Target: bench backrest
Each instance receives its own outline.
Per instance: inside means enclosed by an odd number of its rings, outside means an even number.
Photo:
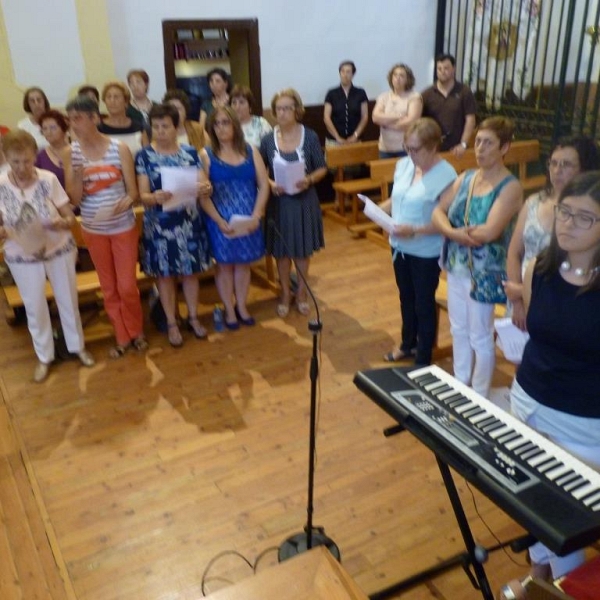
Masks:
[[[326,161],[328,168],[332,169],[343,170],[343,167],[368,163],[377,160],[379,156],[378,141],[368,141],[326,147],[325,154]]]
[[[512,143],[504,159],[504,164],[507,166],[518,165],[519,175],[519,180],[524,181],[527,177],[527,163],[539,161],[540,149],[539,140],[525,140]],[[392,183],[397,159],[393,159],[388,159],[376,160],[369,163],[370,169],[370,174],[372,179],[388,183]],[[476,162],[474,148],[469,148],[465,152],[460,159],[450,152],[441,153],[440,156],[449,162],[459,174],[468,169],[476,168]]]

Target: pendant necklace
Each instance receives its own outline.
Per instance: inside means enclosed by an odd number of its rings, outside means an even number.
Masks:
[[[571,264],[567,259],[561,263],[560,268],[560,272],[567,273],[572,271],[574,275],[581,278],[585,277],[589,275],[592,276],[596,274],[600,269],[600,266],[590,270],[581,268],[573,268]]]

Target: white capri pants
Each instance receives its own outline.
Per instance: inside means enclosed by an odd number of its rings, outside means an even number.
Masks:
[[[458,276],[447,272],[448,294],[448,311],[453,348],[453,365],[454,375],[458,380],[471,387],[482,396],[488,399],[495,366],[494,324],[494,305],[475,301],[470,297],[471,281],[470,276]]]
[[[68,350],[72,353],[77,353],[84,349],[84,340],[77,295],[75,264],[77,253],[74,249],[69,252],[48,260],[30,263],[8,263],[10,271],[22,297],[27,317],[29,331],[31,335],[35,352],[40,362],[48,364],[54,360],[55,353],[52,326],[48,304],[45,295],[46,277],[50,281],[59,313],[60,320]]]

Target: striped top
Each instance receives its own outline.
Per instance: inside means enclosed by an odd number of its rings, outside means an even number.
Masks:
[[[111,138],[109,147],[104,156],[99,160],[92,161],[84,156],[78,141],[72,142],[72,164],[83,164],[83,194],[80,207],[83,229],[99,234],[108,235],[121,233],[130,230],[135,224],[135,217],[132,208],[117,215],[107,215],[106,210],[115,205],[127,193],[123,176],[119,151],[119,141]]]

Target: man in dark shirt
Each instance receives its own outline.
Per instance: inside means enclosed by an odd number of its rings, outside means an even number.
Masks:
[[[368,99],[364,89],[352,86],[352,82],[356,69],[355,64],[351,61],[344,61],[339,65],[340,86],[329,90],[326,96],[324,106],[324,123],[328,132],[327,141],[341,144],[359,141],[361,135],[368,123]]]
[[[462,156],[467,147],[475,127],[476,102],[469,87],[455,80],[455,60],[453,56],[446,54],[436,57],[436,82],[422,93],[423,103],[423,117],[428,116],[437,121],[442,130],[443,137],[440,151],[451,151],[458,157]]]

